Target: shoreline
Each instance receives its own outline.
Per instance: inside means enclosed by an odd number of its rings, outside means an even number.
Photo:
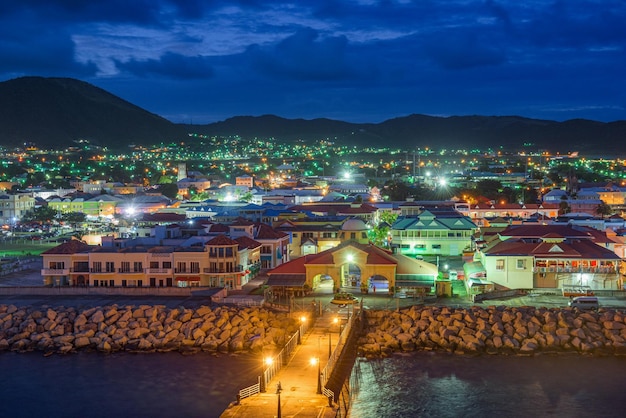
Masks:
[[[296,321],[283,313],[277,313],[259,307],[241,308],[227,307],[167,308],[162,305],[129,305],[121,307],[116,305],[81,309],[72,307],[18,307],[14,305],[0,305],[0,351],[28,352],[41,351],[44,355],[61,354],[91,350],[104,353],[127,352],[168,352],[177,351],[184,354],[197,352],[220,353],[240,353],[261,351],[264,347],[277,346],[297,329]]]
[[[618,310],[581,311],[569,309],[534,307],[508,307],[498,306],[461,308],[443,307],[413,307],[394,312],[366,311],[366,323],[363,334],[359,340],[359,354],[365,357],[384,357],[395,353],[421,351],[431,351],[467,355],[507,355],[530,356],[542,353],[560,354],[565,353],[604,356],[626,356],[626,314]]]
[[[68,307],[20,306],[0,304],[0,351],[28,352],[39,351],[46,355],[94,351],[102,353],[125,352],[129,353],[176,352],[187,355],[201,352],[219,354],[256,353],[268,346],[278,347],[299,325],[286,313],[277,313],[265,308],[253,307],[242,308],[226,306],[215,307],[169,308],[162,305],[111,305],[84,308]],[[366,358],[378,358],[400,353],[429,352],[471,356],[504,356],[563,355],[626,356],[626,313],[618,310],[579,311],[568,308],[483,306],[462,307],[414,305],[397,311],[381,310],[365,310],[366,324],[358,342],[358,356]]]

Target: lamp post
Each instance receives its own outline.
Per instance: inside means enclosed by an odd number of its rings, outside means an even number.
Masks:
[[[328,332],[328,358],[330,358],[332,354],[331,336],[332,334],[330,329]]]
[[[261,375],[260,380],[260,386],[259,390],[263,393],[266,392],[266,368],[270,366],[273,362],[273,359],[270,357],[264,357],[262,363]]]
[[[303,315],[303,316],[300,317],[300,326],[298,334],[298,340],[297,342],[300,346],[302,343],[302,337],[304,326],[305,322],[306,324],[307,317]]]
[[[281,382],[279,381],[277,385],[277,389],[276,391],[278,404],[277,405],[277,418],[282,418],[281,409],[281,401],[280,397],[282,390]]]

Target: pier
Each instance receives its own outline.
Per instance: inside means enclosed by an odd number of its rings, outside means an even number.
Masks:
[[[361,308],[355,304],[343,318],[331,309],[319,309],[321,315],[303,317],[301,329],[285,346],[285,350],[270,357],[263,356],[258,360],[263,367],[258,383],[242,389],[233,403],[221,414],[221,418],[253,418],[291,416],[325,418],[345,416],[349,401],[342,392],[343,385],[350,373],[353,364],[344,358],[354,358],[356,354],[346,352],[357,349],[355,343],[360,325]],[[306,321],[313,322],[306,325]]]

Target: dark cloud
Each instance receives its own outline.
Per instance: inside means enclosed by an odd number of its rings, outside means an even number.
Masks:
[[[252,69],[271,77],[282,77],[295,80],[306,81],[315,81],[345,79],[356,76],[357,72],[349,66],[345,58],[347,40],[344,36],[320,39],[318,32],[309,28],[305,28],[286,38],[277,44],[270,47],[263,47],[256,45],[250,47],[246,54]]]
[[[330,117],[357,121],[377,120],[412,113],[441,114],[517,114],[530,117],[563,119],[588,116],[602,120],[626,119],[626,81],[622,75],[626,64],[626,3],[622,0],[461,0],[379,1],[333,0],[270,1],[252,0],[112,0],[104,1],[64,0],[24,0],[0,3],[0,81],[20,75],[54,75],[85,79],[149,110],[176,120],[212,121],[235,115],[273,113],[290,117]]]
[[[151,76],[164,76],[172,79],[183,80],[195,80],[204,79],[212,77],[214,72],[208,58],[196,56],[188,57],[172,53],[166,53],[158,60],[150,60],[142,61],[134,60],[124,63],[118,62],[117,66],[124,71],[140,77]]]

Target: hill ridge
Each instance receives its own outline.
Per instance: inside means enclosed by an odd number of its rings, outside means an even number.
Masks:
[[[222,121],[203,125],[176,124],[158,115],[149,112],[92,84],[72,78],[27,76],[0,82],[0,146],[15,147],[31,141],[41,148],[64,149],[81,139],[113,149],[125,149],[130,144],[150,146],[164,142],[169,143],[187,140],[189,133],[208,135],[238,135],[245,138],[260,137],[287,141],[328,139],[346,145],[389,147],[411,149],[421,147],[461,149],[503,149],[510,151],[523,149],[523,143],[534,143],[533,148],[565,153],[570,151],[610,153],[620,155],[626,154],[626,121],[600,122],[583,119],[574,119],[561,122],[516,116],[432,116],[416,114],[395,117],[379,123],[354,123],[326,118],[304,119],[289,119],[269,114],[258,116],[235,116]]]

